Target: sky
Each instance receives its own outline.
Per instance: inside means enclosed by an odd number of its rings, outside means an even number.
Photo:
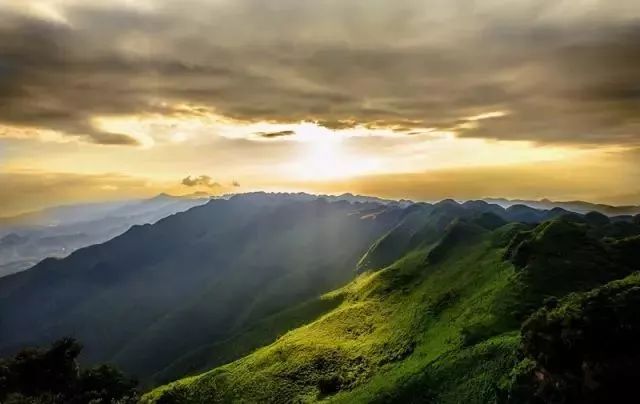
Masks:
[[[336,193],[347,192],[420,200],[496,197],[567,200],[579,199],[616,204],[640,204],[640,3],[636,0],[315,0],[95,0],[0,0],[0,217],[57,204],[151,196],[160,192],[218,194],[258,190]]]

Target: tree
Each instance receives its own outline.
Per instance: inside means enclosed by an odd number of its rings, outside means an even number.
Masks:
[[[571,294],[559,304],[551,304],[535,313],[523,324],[521,349],[525,359],[514,369],[514,383],[512,387],[512,402],[575,403],[622,403],[637,402],[637,375],[640,371],[640,347],[637,343],[640,337],[640,274],[634,274],[622,280],[612,282],[588,292]]]
[[[82,347],[75,339],[67,338],[55,342],[49,349],[31,348],[24,349],[12,358],[0,360],[0,402],[10,404],[119,404],[136,403],[138,396],[136,389],[137,382],[124,376],[121,372],[112,366],[102,365],[80,371],[77,360]]]

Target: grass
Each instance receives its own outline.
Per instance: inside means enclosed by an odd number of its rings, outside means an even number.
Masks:
[[[157,384],[163,384],[184,376],[203,372],[214,367],[222,365],[247,354],[260,347],[268,344],[287,332],[314,320],[323,314],[337,307],[343,301],[344,295],[340,293],[331,293],[279,312],[260,321],[248,328],[242,330],[227,340],[209,345],[187,353],[162,371],[152,376]]]
[[[474,228],[472,232],[456,231],[456,247],[439,248],[436,263],[426,259],[432,250],[429,246],[412,251],[390,266],[376,272],[367,272],[336,293],[345,298],[339,306],[309,324],[287,333],[268,346],[258,349],[246,357],[197,376],[184,379],[152,391],[143,398],[144,402],[206,403],[211,402],[312,402],[322,400],[339,403],[389,401],[403,402],[405,397],[427,397],[438,402],[486,402],[487,397],[496,394],[496,380],[509,371],[515,362],[513,354],[519,339],[512,324],[494,316],[497,293],[506,286],[514,270],[512,265],[502,259],[505,247],[496,244],[491,232]]]

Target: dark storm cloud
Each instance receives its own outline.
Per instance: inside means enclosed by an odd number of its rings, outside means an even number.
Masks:
[[[221,185],[213,180],[210,176],[206,175],[201,175],[193,178],[189,176],[181,180],[181,184],[190,187],[196,187],[198,186],[210,188],[217,188],[221,186]]]
[[[91,86],[79,71],[101,72],[112,68],[96,62],[83,63],[73,58],[67,51],[67,43],[72,41],[71,33],[62,27],[36,20],[19,17],[12,19],[10,15],[4,15],[0,20],[0,64],[4,67],[0,72],[0,123],[5,124],[58,130],[74,136],[88,136],[91,141],[104,144],[136,144],[136,140],[124,134],[106,133],[96,129],[88,122],[94,111],[105,111],[122,102],[127,103],[126,99],[114,102],[108,86]]]
[[[165,2],[150,11],[119,8],[70,6],[62,9],[69,25],[7,12],[0,15],[0,124],[54,129],[99,143],[134,144],[133,134],[104,133],[91,122],[97,116],[152,113],[186,114],[173,105],[184,104],[201,106],[189,115],[212,111],[238,120],[290,123],[310,120],[337,130],[359,125],[390,128],[409,134],[420,128],[454,130],[462,136],[584,144],[639,144],[640,134],[640,5],[624,0],[601,2],[589,9],[583,3],[562,1],[476,2],[424,1],[319,2],[238,0],[215,2]],[[495,111],[508,112],[505,116],[475,121],[467,118]]]

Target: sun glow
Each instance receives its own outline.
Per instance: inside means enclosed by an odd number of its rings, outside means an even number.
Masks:
[[[297,135],[302,144],[302,151],[299,158],[292,163],[287,165],[286,169],[291,177],[307,181],[345,178],[364,174],[375,170],[379,163],[374,159],[360,156],[348,151],[344,146],[344,136],[331,130],[310,123],[301,125],[296,128]]]

